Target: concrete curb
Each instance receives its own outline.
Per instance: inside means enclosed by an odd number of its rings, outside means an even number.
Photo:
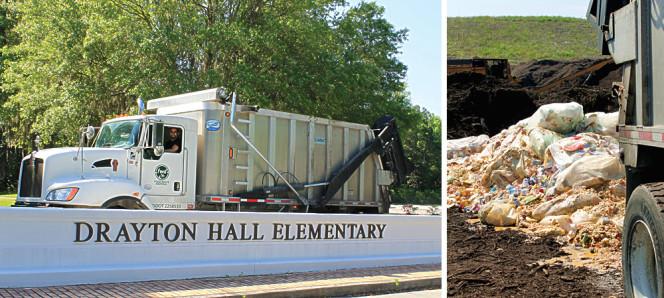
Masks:
[[[242,295],[236,295],[236,294],[224,296],[214,295],[197,297],[232,297],[261,298],[284,297],[333,297],[390,291],[402,291],[410,289],[442,287],[442,277],[429,277],[427,278],[405,279],[398,279],[398,286],[396,286],[396,280],[388,282],[386,281],[365,283],[349,284],[334,286],[308,287],[306,288],[295,288],[284,290],[264,291],[248,292]]]

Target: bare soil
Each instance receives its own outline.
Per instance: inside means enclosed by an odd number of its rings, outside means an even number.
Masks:
[[[452,208],[447,210],[447,296],[452,297],[624,297],[620,272],[611,269],[599,271],[583,267],[568,266],[560,261],[550,263],[544,261],[557,257],[566,255],[561,245],[552,238],[536,238],[521,231],[508,229],[497,231],[490,227],[470,223],[466,221],[474,215],[467,213],[461,213],[458,209]]]

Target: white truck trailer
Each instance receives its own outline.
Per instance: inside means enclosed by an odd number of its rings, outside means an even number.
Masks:
[[[91,147],[82,146],[95,134],[91,126],[81,136],[79,148],[55,148],[35,151],[22,161],[16,206],[148,209],[173,209],[311,212],[383,213],[389,211],[390,197],[388,186],[394,182],[403,182],[413,166],[404,156],[395,120],[389,116],[381,117],[371,128],[367,125],[324,119],[236,104],[237,97],[233,92],[227,95],[223,87],[152,100],[147,103],[148,110],[156,110],[156,115],[126,116],[104,121]],[[165,147],[172,131],[179,146],[172,152]]]
[[[623,229],[622,255],[623,277],[626,297],[664,297],[664,170],[664,96],[664,0],[592,0],[588,9],[588,19],[598,30],[599,44],[603,54],[611,54],[616,64],[623,64],[623,77],[622,82],[614,86],[615,93],[620,95],[619,130],[620,134],[621,156],[625,166],[627,184],[626,191],[627,203]]]

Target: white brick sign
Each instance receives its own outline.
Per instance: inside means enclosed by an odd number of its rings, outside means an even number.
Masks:
[[[441,263],[441,216],[429,216],[269,213],[231,212],[102,210],[15,208],[0,208],[0,287],[21,287],[204,277],[267,274],[433,263]]]

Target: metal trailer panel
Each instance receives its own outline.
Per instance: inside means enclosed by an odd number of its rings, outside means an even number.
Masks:
[[[589,7],[588,18],[597,28],[600,33],[600,46],[604,41],[606,47],[612,55],[616,63],[623,63],[623,76],[621,106],[619,122],[621,134],[621,143],[625,148],[626,164],[635,166],[636,158],[636,152],[630,152],[639,145],[658,147],[664,147],[664,142],[660,141],[659,133],[664,125],[664,89],[664,72],[654,71],[664,67],[664,0],[654,0],[632,1],[627,2],[607,0],[603,1],[593,1]]]
[[[636,59],[636,52],[637,48],[636,43],[636,2],[632,2],[610,15],[610,21],[608,29],[608,33],[605,33],[609,50],[616,64],[618,64]]]
[[[333,173],[347,162],[374,138],[371,128],[365,125],[263,109],[252,112],[248,106],[236,105],[235,125],[285,178],[291,183],[300,183],[309,184],[328,181]],[[197,100],[183,100],[175,96],[168,98],[158,99],[156,104],[148,103],[148,108],[157,108],[157,114],[185,116],[195,119],[199,122],[198,137],[198,148],[197,195],[202,196],[228,196],[273,185],[277,176],[267,165],[230,127],[230,106],[222,103],[212,96],[202,96]],[[342,190],[333,197],[333,201],[387,202],[389,193],[384,190],[385,186],[379,186],[379,173],[382,169],[379,156],[372,154],[345,184]],[[310,187],[298,193],[311,200],[322,195],[325,187]],[[206,129],[206,121],[219,121],[221,127],[217,132]],[[286,197],[295,198],[295,194],[289,193]],[[218,92],[213,89],[208,93]]]
[[[662,13],[664,13],[664,1],[660,0],[652,0],[650,7],[651,12],[649,19],[650,33],[652,36],[650,40],[652,41],[650,55],[651,62],[650,65],[650,72],[652,79],[652,115],[653,121],[651,125],[664,125],[664,83],[664,72],[660,71],[664,68],[664,19]]]
[[[664,66],[664,32],[662,15],[664,0],[645,0],[640,2],[632,2],[611,14],[610,32],[605,35],[616,40],[609,41],[609,45],[618,44],[622,49],[615,49],[615,56],[624,56],[621,60],[628,62],[633,60],[633,66],[628,63],[624,65],[625,69],[623,79],[623,84],[628,92],[626,96],[632,93],[636,96],[628,99],[623,105],[621,113],[626,110],[629,114],[620,119],[622,125],[635,124],[639,130],[649,127],[664,125],[664,113],[660,113],[664,108],[664,84],[658,83],[664,81],[664,73],[653,71]],[[630,90],[630,82],[633,78],[635,83],[634,90]],[[635,41],[639,46],[632,46],[632,35],[636,37]],[[632,114],[634,119],[627,123]],[[638,52],[631,54],[633,48]],[[659,144],[658,147],[664,147],[664,144]],[[630,29],[636,27],[636,32]],[[633,111],[631,108],[633,100]]]

